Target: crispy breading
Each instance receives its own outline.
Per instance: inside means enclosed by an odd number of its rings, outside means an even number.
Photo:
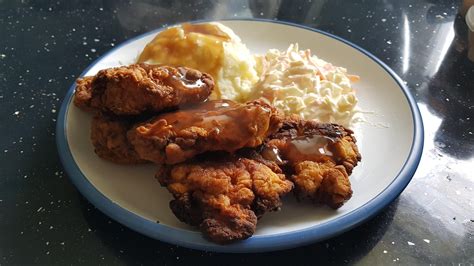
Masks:
[[[144,123],[138,125],[128,133],[129,140],[134,146],[139,155],[144,159],[159,163],[173,164],[182,162],[198,154],[209,151],[223,151],[232,152],[245,147],[255,147],[263,143],[264,139],[279,128],[281,118],[278,112],[271,106],[259,101],[250,102],[245,104],[240,104],[227,100],[220,100],[216,101],[209,101],[189,109],[185,109],[160,115]]]
[[[91,140],[97,155],[102,158],[116,163],[127,164],[143,163],[147,161],[141,159],[135,151],[132,145],[128,141],[126,134],[128,130],[133,126],[134,119],[121,118],[105,114],[99,113],[94,116],[91,125]]]
[[[84,110],[89,112],[94,110],[95,109],[90,106],[91,104],[92,92],[92,82],[94,78],[93,76],[88,76],[86,77],[77,79],[76,82],[76,87],[74,96],[73,101],[76,106]]]
[[[179,220],[189,224],[199,226],[202,232],[213,241],[219,243],[227,243],[248,238],[253,234],[256,228],[257,218],[262,216],[264,212],[278,210],[281,205],[281,197],[291,191],[293,185],[280,171],[275,172],[265,165],[251,159],[236,156],[224,155],[211,160],[197,161],[170,166],[166,166],[157,173],[157,177],[162,185],[167,187],[174,196],[174,200],[170,202],[170,207]]]
[[[205,101],[210,94],[214,86],[214,82],[211,76],[193,69],[182,67],[161,66],[142,64],[133,64],[128,66],[123,66],[101,70],[94,76],[82,78],[77,80],[76,92],[74,102],[77,106],[87,111],[94,110],[99,110],[113,113],[117,115],[137,115],[147,112],[155,113],[164,110],[188,104],[198,103]]]
[[[276,153],[269,157],[278,158],[282,161],[282,165],[288,175],[295,185],[295,193],[298,198],[303,199],[307,198],[319,203],[324,203],[333,208],[338,208],[352,196],[352,192],[349,177],[353,169],[361,159],[352,131],[339,125],[334,124],[320,123],[300,119],[294,116],[285,120],[281,128],[274,134],[269,137],[265,145],[266,149],[271,148],[276,148]],[[262,153],[263,156],[269,158],[268,153]]]

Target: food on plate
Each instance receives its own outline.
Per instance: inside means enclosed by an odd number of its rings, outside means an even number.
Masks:
[[[285,178],[278,166],[271,168],[264,164],[248,158],[237,156],[217,154],[210,158],[200,159],[162,168],[156,175],[162,185],[166,187],[172,193],[174,198],[170,203],[170,208],[179,220],[194,226],[199,226],[201,231],[212,241],[223,244],[248,238],[255,232],[257,221],[266,211],[278,210],[281,204],[281,197],[291,191],[293,184]]]
[[[95,109],[91,106],[92,90],[92,82],[94,78],[94,76],[87,76],[82,78],[78,78],[76,81],[76,86],[73,101],[76,106],[85,111],[92,111]]]
[[[212,100],[193,107],[159,115],[149,121],[137,125],[129,131],[128,138],[142,159],[149,160],[159,164],[163,163],[172,164],[181,162],[203,152],[216,150],[232,152],[245,147],[255,147],[263,143],[264,139],[279,128],[281,119],[280,114],[271,106],[261,101],[255,101],[241,104],[228,100]]]
[[[117,115],[137,115],[146,112],[158,112],[163,110],[177,107],[181,105],[196,103],[206,100],[210,94],[214,86],[213,80],[211,76],[193,69],[182,67],[156,66],[144,64],[132,64],[134,65],[124,66],[106,69],[100,71],[93,77],[78,78],[74,102],[79,107],[85,110],[99,110],[113,113]]]
[[[354,168],[361,159],[353,132],[341,125],[315,122],[310,120],[304,120],[296,116],[284,120],[282,127],[268,138],[261,153],[265,159],[276,161],[284,164],[289,177],[295,183],[295,193],[299,199],[310,199],[318,203],[322,203],[334,208],[338,208],[352,196],[352,191],[349,176]]]
[[[248,99],[266,98],[278,109],[282,110],[287,115],[297,114],[306,119],[313,119],[320,122],[335,123],[350,127],[359,111],[356,107],[358,101],[354,90],[351,86],[351,82],[359,80],[357,76],[347,74],[346,68],[336,67],[312,54],[310,50],[299,50],[298,44],[291,44],[286,51],[280,51],[276,49],[271,49],[264,55],[257,56],[257,67],[260,78]]]
[[[159,33],[142,51],[136,64],[101,70],[94,76],[77,79],[74,102],[77,107],[94,114],[91,126],[91,139],[97,156],[119,164],[133,164],[151,162],[161,165],[155,178],[174,195],[169,207],[180,221],[197,227],[213,242],[224,244],[248,238],[254,234],[258,220],[267,212],[279,210],[284,196],[292,190],[298,199],[305,199],[337,209],[353,196],[349,177],[361,158],[351,126],[359,115],[355,91],[350,85],[359,78],[315,56],[308,50],[299,50],[298,44],[291,44],[285,52],[270,48],[266,54],[253,56],[233,31],[219,23],[175,25]]]
[[[157,34],[155,38],[149,43],[146,46],[138,58],[138,62],[144,62],[152,64],[162,64],[174,66],[184,66],[199,70],[210,74],[216,82],[216,86],[211,96],[211,99],[228,99],[241,102],[244,102],[258,78],[255,68],[255,61],[253,57],[237,35],[229,28],[219,23],[190,24],[186,23],[178,26],[171,27]]]
[[[97,113],[94,117],[91,124],[91,140],[96,154],[100,157],[115,163],[124,164],[133,164],[146,162],[145,160],[141,159],[135,151],[133,147],[129,142],[127,138],[127,131],[132,127],[135,122],[137,122],[135,118],[121,118],[113,115],[109,115],[101,113]]]

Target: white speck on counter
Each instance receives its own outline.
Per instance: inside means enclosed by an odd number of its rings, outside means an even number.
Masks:
[[[388,44],[392,44],[393,43],[389,40],[385,42]]]
[[[95,53],[96,51],[97,50],[93,48],[92,47],[91,52]]]
[[[408,241],[407,240],[407,244],[411,246],[414,246],[415,244],[415,243]]]
[[[37,212],[41,212],[39,211],[43,210],[43,207],[39,207],[37,210]]]
[[[51,111],[52,113],[56,113],[56,109],[52,109]]]
[[[388,20],[384,18],[381,19],[382,22],[386,22]]]
[[[96,38],[92,40],[95,42],[99,42],[100,40]]]
[[[387,250],[383,250],[384,255],[385,254],[389,252]]]
[[[12,114],[15,115],[17,115],[18,116],[20,112],[21,111],[16,111]]]
[[[65,244],[65,242],[59,242],[61,243],[59,244],[64,246]]]
[[[44,244],[49,245],[49,241],[48,241]]]
[[[430,243],[430,240],[428,239],[423,239],[424,242],[429,243]]]

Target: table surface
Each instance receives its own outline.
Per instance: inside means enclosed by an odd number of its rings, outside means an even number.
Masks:
[[[443,264],[474,263],[474,173],[474,63],[467,60],[467,28],[458,12],[458,1],[411,0],[389,1],[306,1],[196,1],[189,4],[184,1],[78,1],[27,1],[0,1],[0,168],[0,265],[23,264],[164,264],[277,264],[281,263],[314,264],[321,262],[328,264]],[[252,17],[276,19],[310,26],[342,37],[366,49],[391,67],[405,82],[416,99],[424,120],[425,130],[424,152],[417,172],[401,196],[370,221],[344,234],[322,242],[294,249],[268,253],[239,255],[202,252],[163,243],[143,236],[113,221],[96,209],[82,197],[68,179],[57,154],[55,142],[55,127],[58,109],[66,92],[74,80],[92,61],[118,44],[136,35],[170,24],[199,19],[246,18]]]

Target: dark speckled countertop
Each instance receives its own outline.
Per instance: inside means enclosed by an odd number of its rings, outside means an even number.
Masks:
[[[51,265],[138,264],[170,265],[175,264],[261,265],[284,264],[296,265],[335,264],[366,264],[370,265],[411,264],[472,265],[474,260],[474,65],[466,56],[466,26],[458,14],[458,2],[437,0],[363,1],[324,0],[294,1],[195,1],[190,4],[183,1],[25,1],[0,1],[0,265],[33,264]],[[126,39],[168,24],[198,19],[245,18],[249,17],[268,18],[292,22],[320,29],[342,37],[368,50],[392,68],[405,82],[417,100],[425,125],[424,151],[420,165],[412,181],[398,199],[370,221],[340,236],[315,244],[291,250],[259,254],[238,255],[201,252],[166,244],[138,234],[111,220],[87,202],[69,181],[58,158],[54,136],[57,113],[63,97],[74,79],[95,59]]]

